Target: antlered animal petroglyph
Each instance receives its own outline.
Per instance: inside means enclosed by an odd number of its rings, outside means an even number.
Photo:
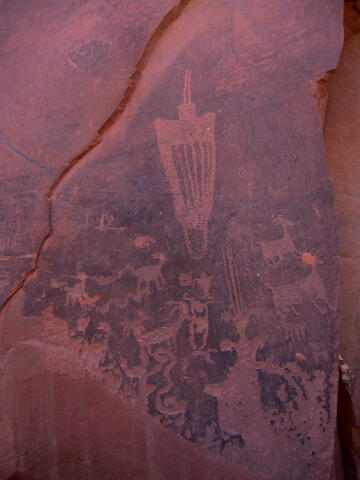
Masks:
[[[179,106],[179,120],[155,119],[155,125],[160,152],[161,161],[173,195],[176,216],[183,229],[187,250],[196,260],[206,256],[208,244],[208,224],[213,206],[213,202],[216,168],[215,127],[215,113],[208,113],[201,116],[196,116],[195,107],[191,100],[191,71],[186,69],[183,95],[184,99],[183,104]]]
[[[289,226],[295,225],[291,221],[284,217],[280,215],[273,220],[274,225],[281,225],[283,232],[283,237],[277,240],[273,240],[265,242],[257,242],[260,244],[264,258],[267,263],[272,263],[277,259],[282,260],[286,254],[291,253],[295,253],[296,248],[289,232]]]

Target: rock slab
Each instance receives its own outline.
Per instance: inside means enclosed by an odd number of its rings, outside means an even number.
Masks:
[[[337,0],[287,1],[255,4],[235,1],[192,0],[164,13],[148,43],[146,59],[136,67],[132,47],[139,44],[145,21],[139,14],[149,8],[155,20],[162,9],[125,1],[125,13],[118,2],[100,2],[94,19],[124,20],[117,28],[104,25],[105,32],[122,42],[123,63],[135,67],[128,93],[120,91],[121,112],[101,136],[101,142],[64,171],[58,162],[59,174],[48,187],[49,224],[33,269],[1,311],[2,360],[1,365],[1,435],[7,448],[0,463],[5,478],[16,471],[35,478],[177,478],[316,479],[329,477],[332,464],[336,410],[338,305],[336,226],[332,193],[322,139],[321,125],[313,98],[312,83],[336,65],[342,42],[341,2]],[[100,68],[103,57],[102,53],[69,58],[88,80],[95,65]],[[86,25],[96,2],[87,1],[76,8],[91,8],[78,24]],[[78,35],[73,23],[63,20],[65,31]],[[91,44],[94,30],[83,30],[86,45]],[[84,103],[84,123],[93,117]],[[23,191],[16,178],[7,182]],[[109,54],[107,68],[115,69]],[[69,95],[78,98],[74,88]]]
[[[360,473],[360,329],[359,318],[360,312],[359,291],[360,269],[360,217],[359,213],[360,203],[359,185],[360,179],[360,170],[359,157],[360,141],[358,133],[360,128],[360,12],[354,1],[345,4],[345,38],[343,51],[331,83],[324,125],[324,135],[331,176],[334,182],[340,245],[341,310],[340,351],[350,371],[344,373],[344,379],[351,394],[351,398],[344,411],[340,412],[340,421],[344,421],[350,431],[346,440],[357,464],[357,469]]]

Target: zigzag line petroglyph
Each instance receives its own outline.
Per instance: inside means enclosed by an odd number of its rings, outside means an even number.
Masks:
[[[183,229],[187,250],[196,260],[206,256],[208,244],[208,224],[213,206],[216,166],[215,127],[215,113],[210,113],[200,116],[196,116],[195,107],[191,100],[191,71],[186,69],[183,94],[183,104],[179,106],[179,120],[156,119],[155,124],[161,160],[174,200],[176,217]]]

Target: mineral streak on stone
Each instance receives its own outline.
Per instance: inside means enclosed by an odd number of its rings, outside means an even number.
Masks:
[[[208,0],[182,2],[177,13],[158,33],[121,115],[105,133],[101,143],[90,151],[61,180],[51,195],[51,231],[38,257],[36,268],[1,312],[2,359],[0,377],[2,394],[0,436],[6,446],[0,465],[6,479],[17,471],[38,478],[174,478],[313,479],[328,478],[331,466],[336,413],[337,343],[338,324],[336,267],[337,247],[332,193],[311,83],[335,67],[341,46],[341,2],[337,0],[286,1],[262,3]],[[86,2],[69,6],[66,15],[56,17],[60,30],[78,36],[77,28],[66,22],[73,9],[87,45],[108,35],[117,47],[109,52],[106,68],[112,72],[136,63],[134,51],[152,32],[144,28],[150,18],[161,24],[160,3]],[[92,70],[102,66],[102,56],[78,55],[55,71],[57,80],[67,64],[81,68],[84,82],[92,78]],[[85,103],[79,113],[84,135],[102,125]],[[24,154],[60,174],[65,162],[51,164],[22,147]],[[110,74],[103,95],[116,90]],[[9,185],[22,190],[16,179],[9,179]],[[79,95],[70,82],[70,99]],[[20,141],[11,143],[20,151],[21,130],[17,130]],[[42,16],[32,3],[35,20]],[[110,56],[121,49],[119,62]],[[69,108],[68,98],[55,97]],[[46,10],[51,24],[52,2]],[[85,17],[75,12],[88,7]],[[27,64],[19,53],[18,65]]]

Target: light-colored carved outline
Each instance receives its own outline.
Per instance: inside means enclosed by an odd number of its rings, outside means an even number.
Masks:
[[[155,126],[160,153],[161,162],[173,196],[176,217],[183,229],[187,250],[194,259],[201,259],[207,254],[208,242],[208,224],[213,206],[216,169],[215,120],[215,113],[211,112],[200,116],[196,116],[195,106],[191,99],[191,71],[186,69],[183,93],[183,102],[178,108],[180,117],[176,120],[155,119]],[[195,237],[201,240],[196,247],[193,241]]]
[[[242,310],[241,301],[241,295],[240,278],[237,263],[231,248],[227,248],[227,249],[223,251],[223,259],[225,278],[229,296],[232,306],[234,315],[240,316]]]

